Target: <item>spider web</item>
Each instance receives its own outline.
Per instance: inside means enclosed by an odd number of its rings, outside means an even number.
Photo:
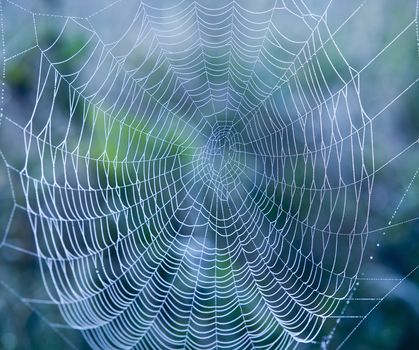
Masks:
[[[16,148],[2,145],[1,152],[8,191],[1,248],[37,257],[46,299],[26,298],[3,280],[2,285],[36,311],[39,304],[57,304],[64,322],[44,321],[59,333],[67,327],[80,330],[92,348],[111,349],[295,348],[306,342],[328,347],[341,320],[356,320],[346,338],[336,340],[339,348],[386,297],[417,270],[415,266],[401,278],[376,278],[394,282],[383,295],[373,299],[363,315],[351,315],[347,305],[369,299],[355,296],[360,283],[374,279],[360,273],[365,259],[368,237],[419,219],[413,215],[398,220],[417,178],[418,170],[409,176],[401,196],[383,223],[372,216],[376,174],[419,148],[416,134],[387,158],[377,160],[376,127],[392,106],[417,86],[417,69],[405,85],[397,84],[373,108],[366,108],[369,72],[408,35],[410,48],[417,49],[417,4],[412,2],[412,14],[382,47],[372,47],[373,54],[364,63],[339,43],[353,21],[362,14],[364,3],[341,4],[334,1],[281,0],[260,3],[228,1],[180,1],[170,6],[159,2],[121,0],[81,16],[46,13],[9,1],[2,1],[3,81],[14,74],[16,65],[30,67],[22,73],[33,76],[37,86],[19,86],[30,91],[27,104],[15,116],[12,99],[4,103],[7,90],[3,82],[1,124],[2,134],[18,135]],[[25,215],[35,242],[33,250],[13,238],[13,227]],[[9,33],[12,23],[21,18],[23,40],[13,39]]]

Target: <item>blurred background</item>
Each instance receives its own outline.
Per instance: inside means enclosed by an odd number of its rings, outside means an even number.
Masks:
[[[417,0],[398,2],[390,0],[372,0],[344,2],[334,0],[329,7],[326,20],[331,31],[337,31],[333,43],[340,51],[330,48],[331,56],[324,59],[322,70],[331,89],[341,83],[326,60],[336,61],[341,55],[347,59],[337,67],[350,67],[359,74],[359,90],[356,96],[346,97],[348,101],[359,108],[358,96],[368,118],[361,123],[368,123],[365,146],[354,146],[366,157],[356,166],[369,174],[374,168],[374,185],[362,186],[361,204],[347,208],[348,215],[360,217],[353,220],[355,228],[369,218],[365,250],[353,253],[362,256],[357,280],[345,306],[338,309],[342,316],[330,319],[313,344],[298,344],[297,349],[419,349],[419,268],[419,168],[419,47],[417,29]],[[41,159],[42,149],[34,143],[29,152],[26,126],[30,125],[31,131],[40,135],[47,119],[52,118],[52,129],[57,131],[57,139],[49,142],[59,144],[59,135],[65,135],[69,149],[78,144],[83,132],[80,125],[89,125],[93,139],[88,152],[93,157],[99,157],[104,150],[116,159],[130,152],[128,146],[120,147],[121,136],[112,131],[107,142],[95,136],[104,127],[75,103],[72,107],[66,90],[53,96],[54,82],[48,81],[46,97],[36,101],[42,80],[51,64],[40,60],[40,50],[45,50],[60,72],[70,81],[87,79],[76,74],[89,60],[91,32],[97,33],[106,43],[114,43],[138,6],[138,1],[121,1],[114,5],[112,1],[67,1],[41,0],[34,3],[28,0],[1,1],[3,55],[3,90],[0,129],[0,349],[90,349],[82,333],[67,326],[60,309],[51,299],[45,288],[37,247],[43,246],[35,237],[38,230],[27,210],[27,201],[36,201],[35,190],[25,183],[27,175],[37,178],[52,171],[46,168],[50,162]],[[180,161],[186,163],[193,161],[194,149],[202,147],[204,140],[194,132],[194,126],[209,133],[194,114],[189,119],[185,130],[172,129],[163,123],[157,126],[167,130],[165,142],[175,140],[173,147],[160,151],[167,156],[177,154],[182,144],[189,144]],[[146,49],[155,43],[146,41],[138,52],[131,53],[124,63],[129,69],[139,62],[148,61],[143,70],[147,73],[160,58],[149,54]],[[297,1],[305,10],[321,16],[329,1]],[[299,35],[301,30],[292,21],[270,18],[289,35],[294,31]],[[115,177],[111,181],[103,168],[98,174],[98,185],[106,181],[117,183],[127,175],[120,169],[115,169]],[[265,0],[257,4],[244,0],[240,5],[257,12],[272,8],[273,3]],[[92,90],[108,79],[105,72],[95,72],[92,76]],[[124,121],[144,130],[153,129],[149,124],[132,116]],[[172,1],[147,1],[151,7],[164,8],[174,6]],[[66,134],[69,112],[75,105],[73,128]],[[213,123],[223,125],[236,115],[227,113]],[[344,158],[343,173],[351,171],[351,160]],[[216,8],[228,3],[221,1],[201,3]],[[123,47],[114,46],[118,58],[127,54]],[[293,7],[293,1],[278,1],[276,6]],[[164,79],[168,66],[164,66],[155,80]],[[164,91],[155,90],[156,99],[165,101]],[[292,206],[292,199],[285,196],[283,207]],[[179,96],[167,102],[174,106],[183,98]],[[338,263],[344,264],[348,256],[341,254]],[[89,167],[79,169],[88,179]],[[91,28],[86,25],[84,18],[90,15]],[[247,92],[239,87],[235,90],[239,96]],[[161,13],[150,8],[152,18]],[[154,153],[144,146],[143,153]],[[134,141],[141,145],[143,141],[140,137]],[[295,179],[295,173],[284,176]],[[202,104],[201,109],[205,112],[208,106]],[[94,96],[98,104],[102,96]],[[262,70],[256,73],[264,79]],[[170,39],[161,45],[170,45]],[[178,114],[187,113],[179,108]],[[29,174],[22,169],[32,169]]]

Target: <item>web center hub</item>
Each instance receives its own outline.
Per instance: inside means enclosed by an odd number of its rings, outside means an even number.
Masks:
[[[245,153],[243,149],[243,140],[239,134],[229,127],[217,127],[208,139],[206,144],[199,150],[195,164],[195,168],[200,178],[211,188],[217,193],[219,198],[225,200],[229,197],[231,192],[235,189],[240,182],[240,176],[245,168]]]

